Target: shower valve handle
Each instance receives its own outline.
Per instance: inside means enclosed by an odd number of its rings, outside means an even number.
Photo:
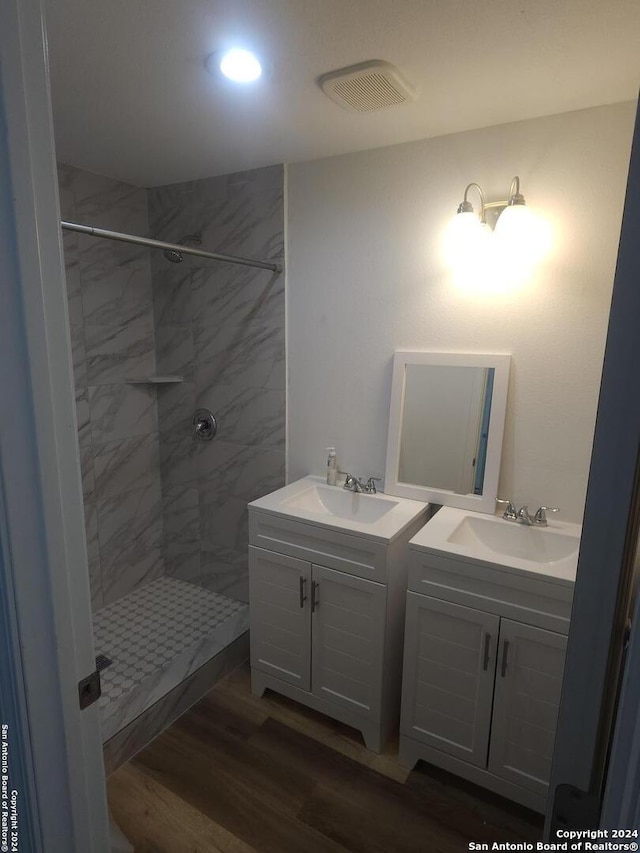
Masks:
[[[217,421],[215,416],[209,409],[198,409],[195,413],[192,422],[192,431],[194,438],[205,441],[209,441],[213,439],[217,432]]]

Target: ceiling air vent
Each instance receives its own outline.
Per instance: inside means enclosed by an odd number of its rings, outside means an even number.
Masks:
[[[404,78],[398,69],[390,63],[380,60],[372,60],[330,72],[321,76],[318,82],[325,94],[342,107],[351,111],[364,112],[376,111],[415,100],[415,90]]]

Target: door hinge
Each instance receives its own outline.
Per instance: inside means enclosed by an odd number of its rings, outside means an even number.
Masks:
[[[97,668],[93,673],[83,679],[78,683],[79,705],[82,711],[97,701],[101,695],[101,689],[100,674]]]
[[[600,823],[601,807],[600,799],[593,794],[584,791],[570,784],[561,784],[556,787],[551,820],[551,841],[557,840],[557,830],[574,829],[597,829]]]

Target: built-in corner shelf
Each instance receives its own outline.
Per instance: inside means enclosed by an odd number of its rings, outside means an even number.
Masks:
[[[154,376],[131,378],[124,379],[127,384],[150,384],[154,385],[159,384],[165,384],[180,383],[184,381],[183,376],[177,375],[158,375]]]

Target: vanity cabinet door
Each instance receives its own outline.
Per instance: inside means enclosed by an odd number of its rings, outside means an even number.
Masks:
[[[310,691],[310,649],[311,615],[309,598],[311,585],[311,563],[249,546],[249,576],[251,623],[250,638],[252,666],[304,690]]]
[[[407,600],[401,726],[401,733],[478,766],[486,769],[500,617],[470,608],[408,591]]]
[[[567,638],[559,634],[502,618],[500,628],[500,644],[497,668],[489,766],[491,772],[546,797],[550,774],[565,658]]]
[[[314,695],[327,701],[350,709],[359,714],[380,712],[386,608],[386,587],[380,584],[313,564],[312,573],[313,586],[312,597],[312,690]]]

